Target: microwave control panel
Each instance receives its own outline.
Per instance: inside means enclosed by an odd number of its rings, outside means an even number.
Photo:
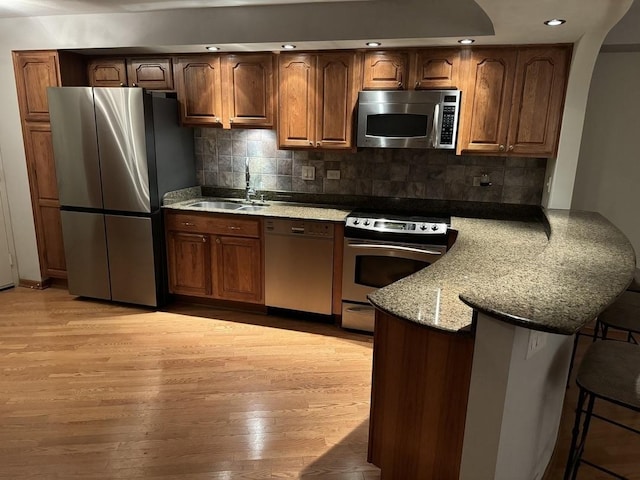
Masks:
[[[442,126],[440,138],[440,143],[443,145],[453,145],[454,141],[454,132],[456,116],[456,107],[452,105],[445,105],[443,108],[442,122]]]

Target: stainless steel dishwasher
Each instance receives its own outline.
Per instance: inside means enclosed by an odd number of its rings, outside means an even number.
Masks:
[[[285,219],[266,219],[264,223],[265,235],[265,302],[267,306],[330,315],[332,311],[333,251],[334,225],[329,222]]]

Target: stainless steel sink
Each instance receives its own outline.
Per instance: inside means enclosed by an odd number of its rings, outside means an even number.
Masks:
[[[239,209],[244,206],[241,204],[225,201],[199,201],[188,205],[189,207],[204,208],[222,209],[231,210],[235,210]]]
[[[198,201],[188,205],[189,207],[217,209],[230,210],[253,211],[258,211],[263,209],[269,205],[265,204],[252,204],[238,203],[230,201],[212,201],[206,200],[204,201]]]

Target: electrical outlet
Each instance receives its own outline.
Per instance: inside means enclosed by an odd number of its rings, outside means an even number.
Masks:
[[[531,330],[529,334],[529,340],[526,358],[527,359],[531,358],[535,354],[546,346],[548,334],[549,333]]]
[[[326,174],[326,178],[330,180],[339,180],[340,178],[340,170],[327,170]]]
[[[315,167],[311,166],[302,166],[302,170],[301,177],[304,180],[315,180]]]

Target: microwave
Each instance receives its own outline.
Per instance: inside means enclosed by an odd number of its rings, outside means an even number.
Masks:
[[[420,91],[359,91],[358,102],[357,147],[388,148],[417,148],[456,149],[461,92],[457,90],[424,90]]]

